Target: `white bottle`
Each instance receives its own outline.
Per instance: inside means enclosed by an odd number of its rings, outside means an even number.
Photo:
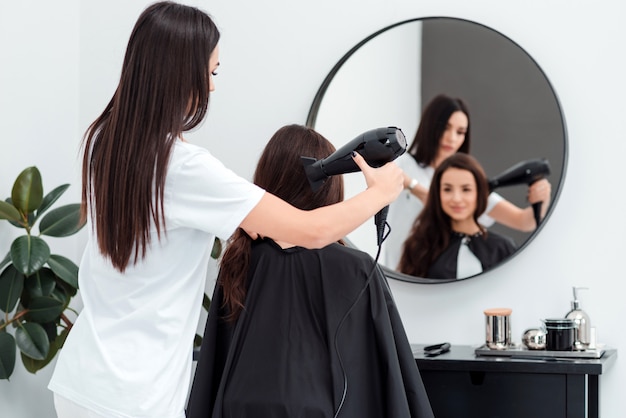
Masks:
[[[574,299],[571,303],[572,308],[567,314],[565,318],[568,319],[573,319],[576,324],[576,332],[574,348],[578,350],[584,350],[589,346],[590,340],[590,319],[586,312],[581,309],[577,293],[578,290],[586,289],[588,288],[573,286],[573,293]]]

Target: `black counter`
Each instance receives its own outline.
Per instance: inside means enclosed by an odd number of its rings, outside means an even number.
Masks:
[[[513,417],[552,418],[564,417],[571,418],[596,418],[600,416],[599,407],[600,375],[611,367],[617,356],[616,349],[607,349],[599,359],[549,358],[516,358],[508,356],[477,356],[475,352],[476,346],[452,345],[449,352],[433,357],[426,357],[423,351],[424,345],[412,345],[413,352],[432,405],[436,418],[447,418],[477,417],[484,418]]]

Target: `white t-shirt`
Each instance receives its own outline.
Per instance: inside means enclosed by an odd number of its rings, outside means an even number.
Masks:
[[[411,230],[413,224],[416,218],[423,209],[423,204],[421,200],[414,195],[408,190],[404,190],[396,200],[390,204],[387,219],[391,229],[390,233],[383,245],[382,254],[383,264],[392,269],[396,269],[401,257],[403,244]],[[394,161],[409,177],[417,180],[420,185],[428,189],[434,173],[434,168],[430,166],[423,167],[416,162],[412,155],[405,153]],[[496,193],[490,193],[486,210],[479,218],[479,221],[483,226],[488,227],[492,226],[496,221],[487,215],[503,198]]]
[[[143,261],[128,266],[125,273],[120,273],[101,254],[89,223],[89,239],[80,264],[79,277],[80,292],[84,306],[60,353],[49,387],[54,392],[106,417],[161,418],[184,418],[184,410],[192,372],[192,346],[200,314],[209,258],[215,235],[226,240],[261,199],[264,190],[236,175],[203,148],[179,140],[174,147],[166,178],[164,193],[164,212],[167,232],[158,239],[155,228],[151,231],[152,243]]]

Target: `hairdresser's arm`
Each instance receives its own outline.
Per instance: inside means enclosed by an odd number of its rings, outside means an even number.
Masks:
[[[284,241],[308,248],[321,248],[344,237],[374,215],[382,208],[396,199],[402,189],[402,171],[393,163],[389,163],[377,169],[371,168],[359,154],[354,159],[365,176],[368,188],[352,198],[343,202],[309,211],[300,210],[269,193],[265,193],[261,200],[242,222],[240,227],[247,231],[252,231],[262,236],[266,236],[279,241]]]
[[[410,193],[417,197],[425,206],[428,194],[428,189],[419,183],[415,184],[412,188],[410,188],[411,182],[414,180],[405,173],[403,173],[403,179],[404,177],[403,184],[405,189],[409,189]]]
[[[409,188],[409,192],[414,196],[421,200],[424,205],[426,204],[426,200],[428,197],[428,189],[420,184],[418,183],[410,189]],[[404,188],[407,189],[410,187],[412,179],[405,172],[404,177]]]
[[[502,200],[501,202],[497,203],[488,215],[499,223],[514,229],[526,232],[533,231],[536,227],[536,223],[532,206],[529,206],[523,209],[518,207],[506,200]],[[545,178],[534,183],[529,187],[528,196],[529,203],[542,202],[541,209],[541,220],[544,217],[550,204],[551,194],[551,185]]]

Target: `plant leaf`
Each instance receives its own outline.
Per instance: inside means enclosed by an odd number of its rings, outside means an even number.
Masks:
[[[50,348],[48,354],[44,360],[35,360],[27,356],[22,353],[21,355],[22,361],[27,371],[34,374],[39,370],[43,368],[51,362],[51,361],[56,355],[58,351],[62,346],[68,334],[68,330],[64,329],[58,337],[50,344]]]
[[[52,292],[56,285],[55,279],[55,275],[49,268],[43,268],[33,274],[25,280],[25,287],[31,297],[45,296],[49,296]]]
[[[44,196],[40,206],[38,207],[37,212],[36,218],[40,217],[48,208],[52,206],[65,191],[69,188],[70,184],[64,184],[59,186]]]
[[[65,328],[57,337],[54,341],[54,345],[58,348],[56,349],[60,349],[62,348],[69,333],[70,329],[66,328]]]
[[[25,315],[29,321],[34,322],[43,323],[55,321],[61,314],[64,308],[64,303],[52,297],[33,297],[27,308],[29,312]]]
[[[71,286],[75,289],[78,289],[78,266],[72,261],[65,257],[58,255],[50,255],[47,261],[48,264],[54,273],[62,280]]]
[[[23,273],[24,275],[29,276],[42,267],[47,262],[50,255],[50,248],[44,240],[38,237],[26,235],[16,238],[11,245],[11,257],[13,264],[17,270]]]
[[[41,175],[37,167],[33,166],[27,168],[21,172],[14,183],[11,196],[12,198],[13,205],[24,214],[28,214],[35,211],[41,204],[43,197],[43,189]]]
[[[35,218],[34,213],[30,213],[26,218],[26,224],[24,224],[24,218],[21,213],[20,215],[20,219],[19,221],[9,220],[8,221],[11,225],[16,226],[14,227],[25,229],[25,225],[29,225],[27,226],[33,225],[34,221]],[[6,199],[6,203],[13,205],[12,200],[10,197]]]
[[[220,239],[216,237],[215,236],[214,244],[212,248],[211,255],[212,259],[218,259],[221,254],[222,250],[222,243]]]
[[[0,379],[9,379],[14,369],[15,363],[16,351],[16,347],[15,340],[11,334],[4,332],[0,334]]]
[[[24,285],[24,275],[15,269],[13,265],[11,265],[0,274],[0,309],[6,313],[13,311],[22,292]]]
[[[56,208],[43,217],[39,226],[40,234],[57,237],[63,237],[75,234],[77,232],[85,225],[85,221],[81,222],[80,211],[80,204],[71,204]]]
[[[0,219],[5,219],[16,222],[20,221],[21,217],[19,211],[11,204],[7,202],[0,201]]]
[[[50,296],[52,296],[60,300],[65,300],[69,303],[70,298],[77,294],[77,288],[76,288],[62,280],[57,276],[55,274],[55,279],[56,285],[55,289]]]
[[[65,305],[65,306],[69,305],[70,299],[71,301],[71,296],[74,296],[76,292],[75,288],[74,290],[74,294],[70,296],[69,294],[68,296],[68,290],[65,288],[71,288],[71,287],[63,282],[62,283],[66,286],[64,287],[61,285],[56,286],[52,293],[49,296],[59,301]]]
[[[205,293],[204,292],[203,298],[202,305],[205,310],[208,311],[210,307],[211,301],[207,294]]]
[[[18,348],[27,356],[36,360],[44,360],[48,354],[50,347],[50,343],[47,334],[42,325],[32,322],[23,323],[16,331],[15,338]]]
[[[0,272],[2,272],[3,268],[11,262],[11,258],[10,253],[9,251],[1,262],[0,260]]]

